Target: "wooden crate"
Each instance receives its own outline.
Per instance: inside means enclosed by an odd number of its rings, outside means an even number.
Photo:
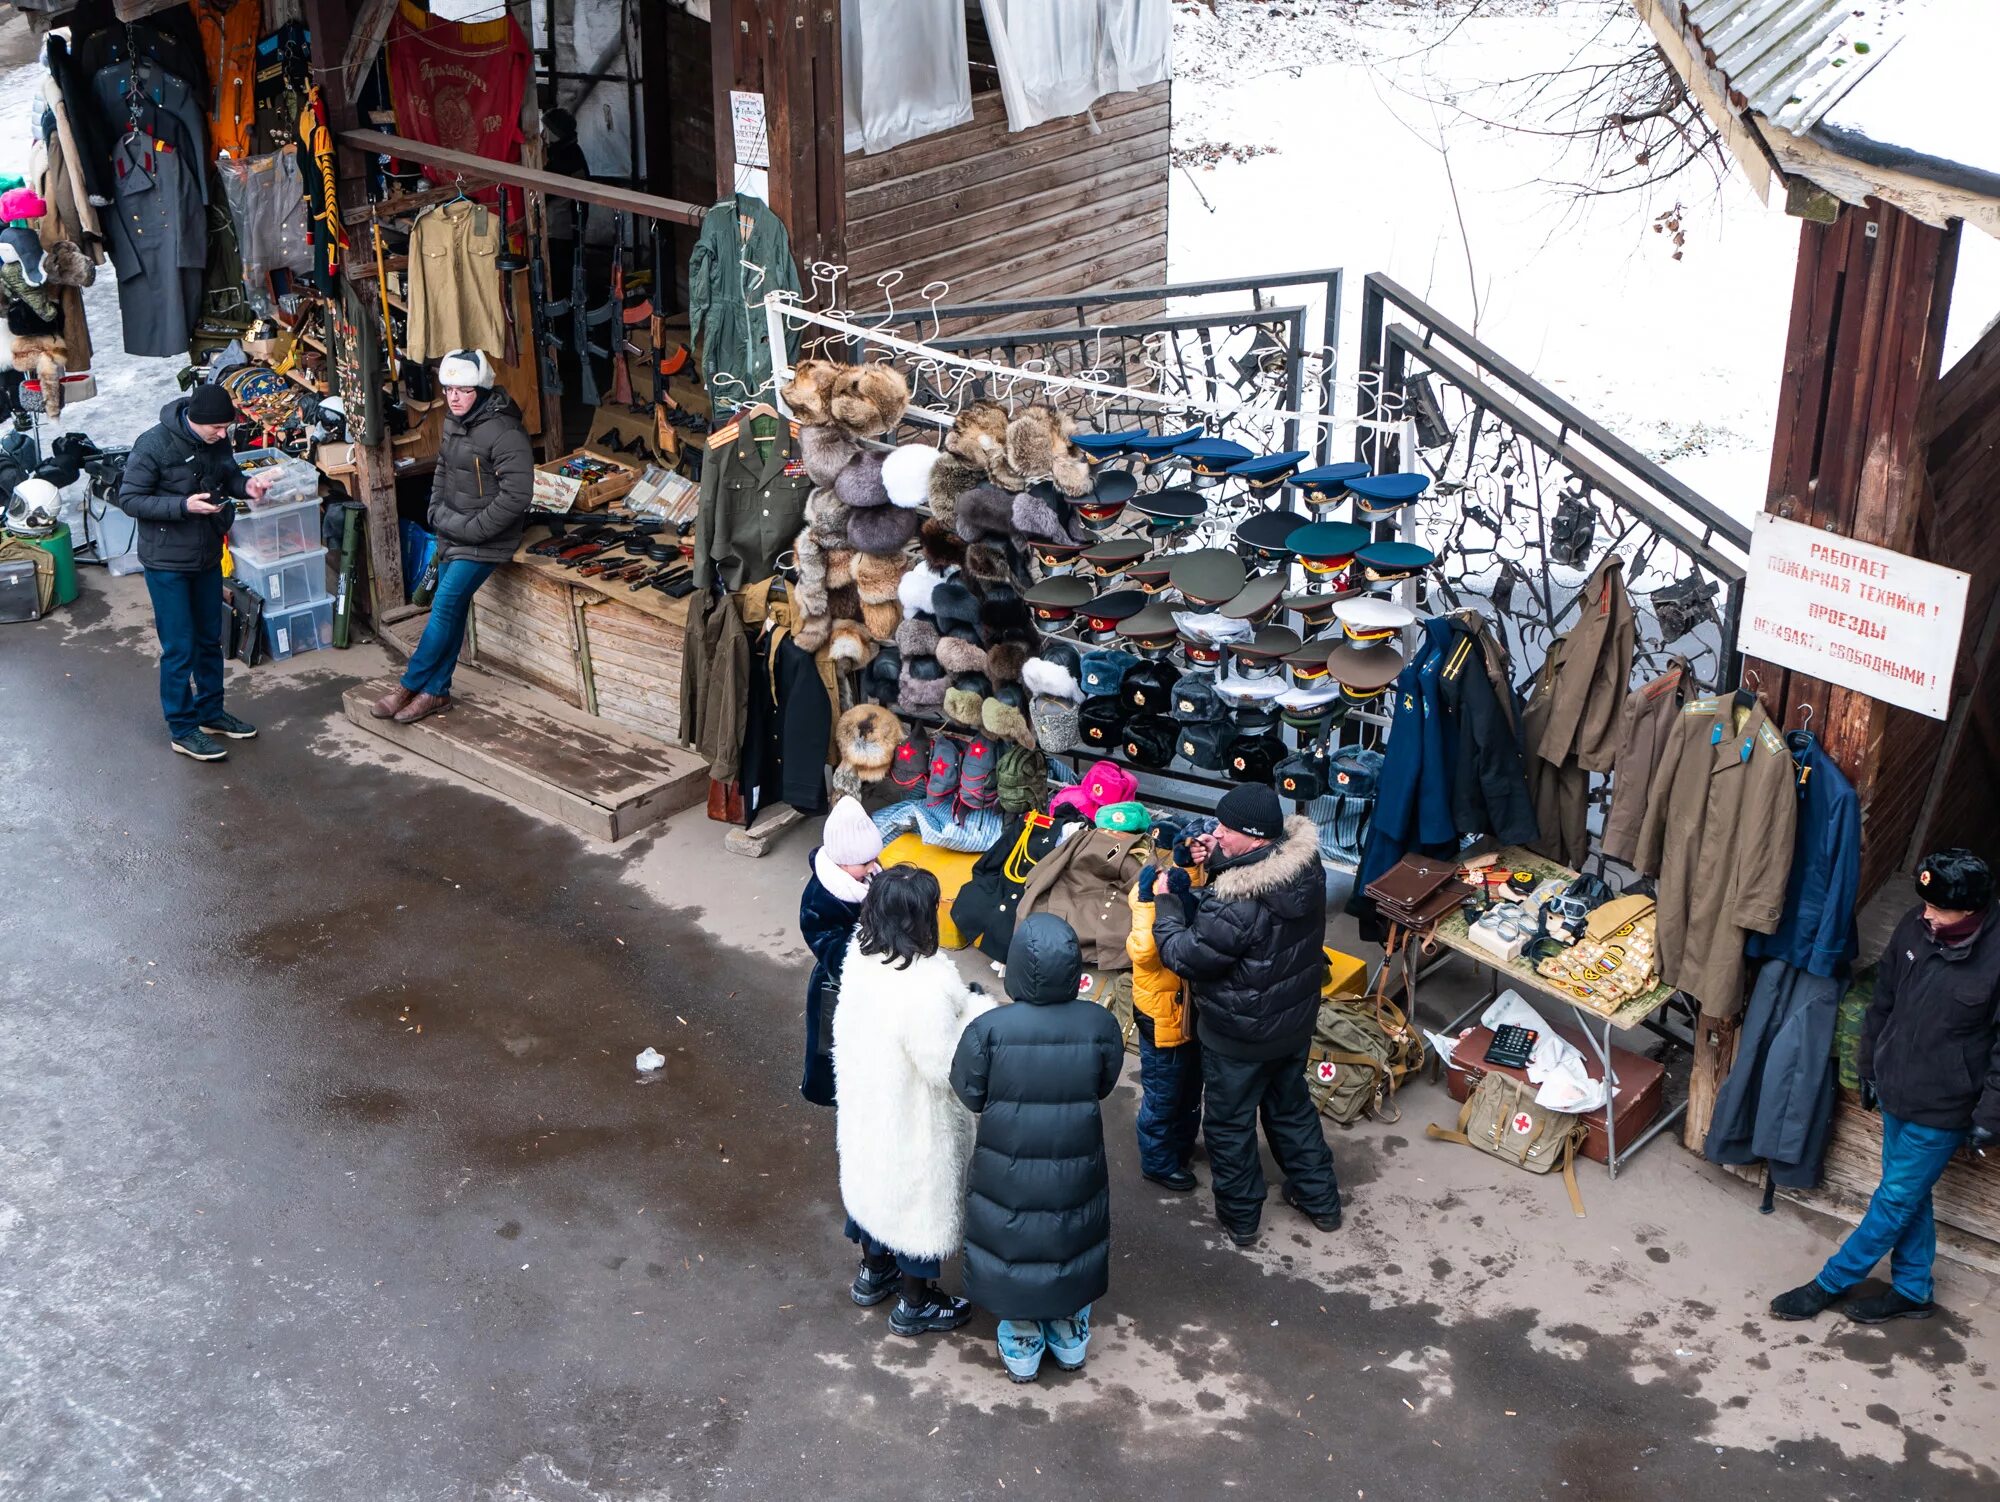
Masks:
[[[617,724],[674,743],[682,741],[680,707],[684,629],[660,616],[611,599],[588,599],[579,612],[597,714]]]
[[[582,707],[586,701],[573,591],[567,583],[544,577],[527,568],[512,565],[500,567],[474,596],[472,624],[473,662],[495,668],[551,692],[571,705]]]
[[[617,466],[617,472],[579,487],[570,508],[575,513],[599,510],[625,495],[637,484],[644,470],[631,459],[599,451],[587,445],[537,467],[538,474],[565,485],[576,484],[558,473],[562,462],[583,455]]]

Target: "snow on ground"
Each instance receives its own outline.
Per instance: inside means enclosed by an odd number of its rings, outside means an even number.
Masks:
[[[1746,517],[1762,507],[1800,226],[1735,175],[1694,170],[1645,192],[1581,201],[1560,185],[1582,175],[1583,162],[1548,135],[1520,80],[1638,47],[1641,27],[1625,0],[1508,0],[1423,6],[1349,0],[1223,0],[1177,8],[1174,144],[1235,146],[1210,168],[1175,169],[1170,210],[1170,271],[1177,281],[1341,265],[1348,273],[1341,348],[1357,348],[1361,275],[1383,271],[1630,441],[1728,511]],[[1963,351],[2000,308],[2000,244],[1966,232],[1946,361]],[[1677,203],[1681,206],[1682,259],[1653,220]]]

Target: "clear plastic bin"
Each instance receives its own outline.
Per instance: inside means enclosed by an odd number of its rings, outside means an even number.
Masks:
[[[248,455],[240,455],[237,462],[253,477],[268,474],[272,476],[264,493],[243,503],[244,510],[267,511],[318,497],[320,475],[313,465],[297,458],[255,459]]]
[[[326,598],[326,548],[316,547],[305,552],[266,562],[239,549],[233,549],[233,579],[245,585],[263,598],[268,608],[297,606]]]
[[[301,653],[332,647],[333,603],[330,597],[304,604],[283,608],[267,604],[262,620],[267,649],[271,658],[281,660]]]
[[[307,499],[288,505],[252,510],[239,509],[229,535],[230,545],[239,557],[248,553],[258,564],[266,566],[279,559],[296,555],[320,546],[320,520],[317,499]]]

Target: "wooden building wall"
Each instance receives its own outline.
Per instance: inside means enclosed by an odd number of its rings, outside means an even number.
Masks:
[[[861,310],[881,305],[870,283],[885,272],[901,270],[898,305],[911,305],[919,288],[933,281],[949,282],[948,303],[1001,301],[1081,291],[1118,290],[1166,282],[1170,85],[1166,82],[1098,100],[1091,114],[1051,121],[1022,133],[1008,133],[999,91],[976,93],[971,123],[873,155],[851,154],[846,161],[848,302]],[[1071,321],[1060,312],[1042,323]]]

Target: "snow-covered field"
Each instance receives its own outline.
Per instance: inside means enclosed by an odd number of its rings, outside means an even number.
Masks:
[[[1580,156],[1543,132],[1559,127],[1527,102],[1531,77],[1635,48],[1642,28],[1626,0],[1422,0],[1219,0],[1213,11],[1204,3],[1176,5],[1175,146],[1233,146],[1213,167],[1175,170],[1170,211],[1170,269],[1177,281],[1341,265],[1350,274],[1342,349],[1357,346],[1360,276],[1382,270],[1620,434],[1729,511],[1746,517],[1763,504],[1799,223],[1760,201],[1740,176],[1696,169],[1643,192],[1581,200],[1562,186],[1584,173]],[[1946,358],[1954,359],[2000,311],[2000,244],[1966,231]],[[1651,228],[1657,216],[1679,203],[1683,245]]]

